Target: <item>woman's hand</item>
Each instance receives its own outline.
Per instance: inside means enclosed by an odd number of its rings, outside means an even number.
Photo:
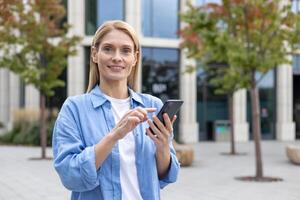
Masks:
[[[154,118],[153,116],[153,121],[149,120],[148,121],[150,128],[146,129],[146,131],[148,135],[154,142],[156,146],[156,153],[157,169],[159,178],[162,179],[165,177],[169,170],[170,165],[171,161],[170,149],[169,144],[173,130],[173,124],[177,118],[176,114],[171,121],[169,117],[166,113],[163,116],[165,124],[165,125],[155,116]]]
[[[131,110],[126,113],[117,124],[113,130],[112,131],[113,134],[118,140],[123,138],[128,133],[131,131],[139,124],[146,121],[148,119],[147,115],[149,112],[153,112],[156,111],[156,108],[144,108],[138,107],[136,108]]]
[[[173,124],[177,118],[176,114],[171,121],[167,113],[164,113],[163,116],[165,124],[165,125],[155,116],[153,117],[153,121],[148,119],[148,123],[150,127],[151,128],[146,129],[146,131],[149,137],[153,140],[156,145],[158,151],[163,151],[167,149],[169,150],[169,144],[170,140],[173,130]]]

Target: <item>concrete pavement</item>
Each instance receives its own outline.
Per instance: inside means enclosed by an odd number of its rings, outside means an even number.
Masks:
[[[294,165],[289,162],[285,154],[285,146],[288,144],[294,144],[300,146],[300,141],[290,142],[264,141],[262,145],[264,168],[264,175],[284,178],[283,182],[262,183],[252,182],[242,182],[234,179],[234,177],[243,176],[254,175],[255,171],[254,148],[253,142],[241,143],[237,143],[237,151],[247,153],[247,155],[235,156],[224,156],[219,153],[229,151],[229,143],[202,142],[195,144],[196,157],[195,161],[191,167],[182,168],[177,183],[168,186],[162,190],[162,200],[187,200],[185,199],[213,200],[300,200],[300,166]],[[5,146],[0,146],[0,200],[62,200],[70,198],[70,193],[62,185],[58,177],[53,168],[51,160],[31,160],[28,158],[39,157],[40,153],[40,148],[35,147]],[[48,149],[48,155],[52,154],[51,149]]]

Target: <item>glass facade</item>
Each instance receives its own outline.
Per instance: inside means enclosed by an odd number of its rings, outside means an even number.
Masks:
[[[50,97],[47,97],[46,100],[46,104],[47,108],[56,108],[60,109],[67,97],[67,68],[65,68],[61,75],[58,78],[63,81],[65,82],[65,87],[58,87],[54,89],[55,95]]]
[[[228,105],[228,100],[226,95],[216,95],[214,91],[216,89],[209,83],[210,81],[206,75],[200,68],[197,72],[197,120],[199,124],[199,141],[208,140],[214,140],[213,127],[215,120],[229,120],[228,114],[229,116]]]
[[[125,6],[124,5],[124,0],[114,0],[110,1],[104,0],[86,0],[85,3],[85,24],[86,34],[89,35],[93,35],[99,26],[104,22],[108,20],[124,20],[125,16],[124,11]]]
[[[151,94],[159,98],[164,102],[168,99],[175,99],[179,98],[179,66],[180,62],[179,57],[179,50],[175,49],[159,48],[153,48],[143,47],[142,50],[142,92]],[[178,125],[179,119],[178,117],[174,126],[174,135],[175,139],[178,139]],[[180,113],[176,114],[179,115]]]
[[[214,3],[221,4],[222,0],[196,0],[196,5],[199,6],[200,6],[207,3]]]
[[[142,31],[144,36],[147,37],[171,38],[178,38],[177,31],[179,28],[179,16],[178,18],[179,10],[179,0],[166,0],[162,1],[158,0],[142,0]]]
[[[275,133],[276,111],[276,89],[275,85],[276,81],[276,76],[275,70],[273,70],[268,72],[260,82],[258,86],[259,90],[260,109],[261,119],[261,127],[262,139],[275,139]],[[248,91],[247,100],[247,121],[249,122],[250,132],[250,139],[253,139],[252,127],[251,104],[251,99],[250,94]],[[259,77],[259,75],[256,76]]]
[[[300,0],[291,0],[292,11],[295,12],[299,12],[300,8]]]
[[[300,55],[298,54],[293,56],[293,75],[294,73],[293,80],[293,119],[295,123],[296,129],[296,138],[299,139],[300,139],[300,94],[299,90],[300,80]],[[296,13],[300,11],[300,0],[291,0],[292,10]]]
[[[229,120],[228,99],[226,95],[216,95],[214,92],[215,88],[209,83],[210,81],[206,75],[201,71],[203,70],[198,70],[197,75],[197,120],[199,124],[199,141],[208,140],[214,140],[214,135],[213,130],[214,122],[218,120]],[[195,3],[196,6],[201,6],[207,3],[216,3],[221,4],[222,0],[196,0]]]
[[[61,2],[63,5],[65,9],[66,13],[62,20],[61,20],[60,25],[62,28],[65,23],[68,23],[68,17],[67,19],[68,15],[68,1],[66,0],[62,0],[62,2]]]
[[[142,48],[142,91],[153,95],[158,97],[163,101],[174,98],[179,98],[179,50],[175,49],[159,48]]]
[[[300,74],[298,74],[293,76],[293,119],[295,123],[296,127],[296,138],[299,139],[300,139],[300,94],[299,90],[300,80]]]
[[[294,55],[293,58],[293,73],[299,75],[300,75],[300,55]]]

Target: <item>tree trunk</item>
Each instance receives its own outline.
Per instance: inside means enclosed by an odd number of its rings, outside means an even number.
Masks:
[[[47,135],[46,118],[46,97],[41,92],[40,97],[40,135],[41,153],[41,157],[42,159],[46,159],[46,155],[47,139]]]
[[[257,84],[253,84],[251,88],[251,95],[252,115],[252,129],[254,140],[255,145],[256,165],[256,177],[254,177],[258,180],[263,178],[263,172],[261,148],[261,143],[260,145],[261,137],[260,117],[260,109],[259,96],[258,89],[256,85]]]
[[[228,99],[229,111],[230,127],[230,135],[231,149],[230,154],[234,155],[236,154],[235,147],[235,141],[234,126],[233,128],[234,124],[234,119],[233,102],[233,94],[229,94],[231,95],[228,95]]]

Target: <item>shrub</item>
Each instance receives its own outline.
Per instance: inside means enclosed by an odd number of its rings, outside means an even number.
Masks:
[[[14,123],[12,130],[11,130],[0,137],[0,142],[6,144],[22,145],[39,146],[40,144],[40,134],[39,132],[40,128],[40,124],[37,117],[38,115],[31,110],[26,110],[22,109],[24,110],[19,110],[14,113],[15,120]],[[54,125],[56,118],[57,112],[55,111],[56,112],[51,112],[50,116],[48,113],[47,122],[47,146],[51,146],[52,144],[52,133]],[[51,113],[56,113],[54,114]]]

